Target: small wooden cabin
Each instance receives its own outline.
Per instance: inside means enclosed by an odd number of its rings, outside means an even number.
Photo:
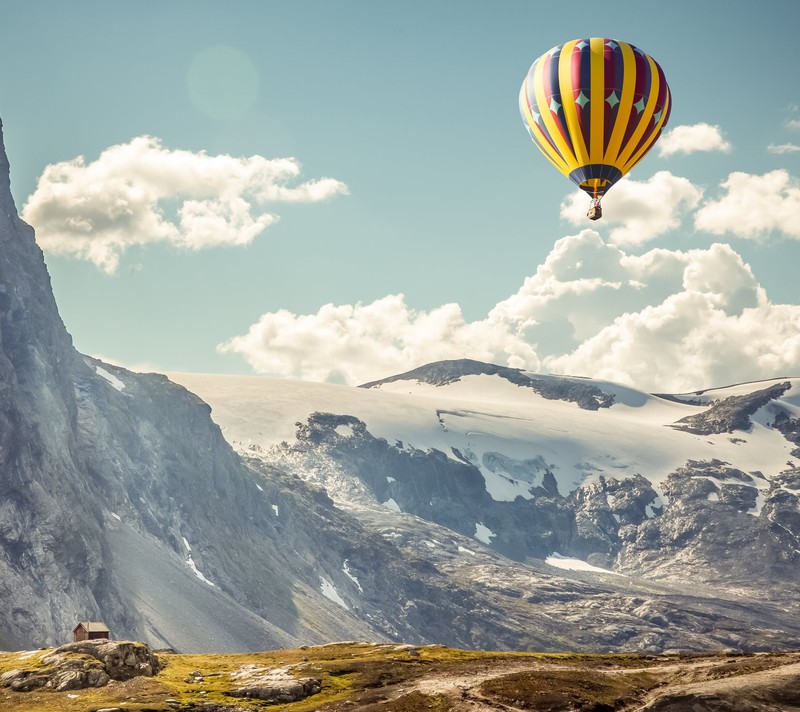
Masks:
[[[110,640],[110,630],[103,622],[81,622],[73,629],[73,638],[74,642],[103,639]]]

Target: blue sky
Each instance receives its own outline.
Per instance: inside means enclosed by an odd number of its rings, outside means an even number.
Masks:
[[[701,3],[597,3],[312,1],[210,2],[3,2],[0,30],[0,106],[16,204],[38,231],[63,318],[79,350],[135,368],[277,375],[343,382],[361,382],[436,359],[468,356],[535,369],[616,378],[651,388],[695,388],[800,372],[800,294],[796,279],[800,233],[800,86],[792,74],[800,59],[795,35],[800,15],[796,1]],[[579,218],[584,196],[546,162],[529,140],[517,110],[518,89],[533,59],[558,43],[589,35],[621,38],[649,52],[665,70],[675,101],[669,128],[693,127],[697,141],[681,144],[668,156],[656,149],[605,200],[607,218],[595,224]],[[112,220],[106,200],[117,189],[131,218],[115,225],[113,257],[61,230],[66,222],[97,225]],[[34,193],[47,167],[65,162],[59,173]],[[247,182],[254,171],[280,177],[257,186]],[[193,229],[177,223],[190,199]],[[143,184],[111,188],[134,171]],[[194,193],[198,171],[205,174],[206,193]],[[746,216],[724,217],[750,201]]]

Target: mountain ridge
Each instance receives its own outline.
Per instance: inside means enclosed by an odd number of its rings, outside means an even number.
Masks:
[[[438,556],[435,542],[459,533],[458,549],[490,550],[492,577],[498,590],[515,591],[524,601],[554,601],[513,583],[514,569],[543,572],[588,565],[589,572],[559,571],[574,582],[557,585],[565,610],[582,597],[567,593],[578,576],[609,586],[609,576],[592,572],[592,566],[626,576],[626,588],[673,627],[687,626],[666,602],[675,592],[654,594],[653,584],[682,588],[687,580],[708,596],[702,606],[718,606],[716,624],[721,627],[725,600],[739,600],[754,620],[765,614],[765,605],[774,606],[779,619],[796,610],[800,475],[792,427],[778,428],[781,413],[794,424],[800,379],[780,379],[726,389],[733,394],[714,403],[695,404],[652,396],[618,384],[579,379],[615,398],[611,407],[588,411],[569,400],[556,401],[502,378],[499,367],[453,362],[432,365],[375,383],[369,389],[278,381],[256,377],[224,377],[170,374],[204,397],[228,439],[239,451],[288,470],[329,491],[338,505],[411,551],[431,557],[438,567],[460,577],[477,568],[471,554]],[[682,419],[718,409],[722,402],[747,419],[737,421],[738,431],[698,434],[671,427]],[[606,644],[664,647],[663,632],[628,630],[629,639],[616,637],[616,623],[604,631]],[[724,645],[749,645],[750,634],[739,629]],[[288,437],[281,423],[296,422],[294,435]],[[794,623],[783,621],[785,640]],[[687,609],[699,605],[698,600],[682,602]]]

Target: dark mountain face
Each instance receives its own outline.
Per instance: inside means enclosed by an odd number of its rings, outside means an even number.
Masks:
[[[436,386],[443,386],[459,381],[467,376],[484,375],[497,376],[517,386],[527,388],[547,399],[574,402],[582,409],[591,410],[610,407],[614,402],[614,395],[606,393],[590,382],[582,382],[573,380],[533,377],[522,370],[484,363],[469,359],[458,359],[431,363],[405,373],[364,384],[361,388],[374,388],[386,384],[402,381],[421,382]]]
[[[66,604],[66,598],[83,600],[96,610],[101,601],[112,608],[117,597],[108,581],[103,579],[98,561],[107,553],[95,501],[80,471],[76,433],[78,409],[72,384],[72,372],[89,372],[72,347],[71,340],[58,316],[42,254],[35,244],[33,230],[18,218],[9,187],[9,168],[4,149],[0,143],[0,376],[0,546],[5,554],[0,560],[0,595],[9,614],[0,621],[0,643],[20,644],[32,639],[49,638],[54,628],[67,626],[78,611]],[[86,517],[79,535],[71,526],[76,516]],[[53,602],[64,599],[64,606]]]

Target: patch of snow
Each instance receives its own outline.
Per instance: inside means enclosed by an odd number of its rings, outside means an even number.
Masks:
[[[120,516],[116,513],[114,512],[110,512],[111,516],[118,521],[122,521]]]
[[[709,501],[719,501],[719,494],[716,492],[712,492],[708,494],[707,499]]]
[[[186,562],[196,576],[198,578],[205,583],[213,587],[216,585],[211,581],[199,570],[191,556],[189,556],[186,561]]]
[[[274,505],[271,505],[273,511],[276,517],[279,517],[279,509],[278,505],[272,504]]]
[[[402,511],[397,503],[393,498],[389,498],[388,500],[382,503],[381,502],[382,506],[392,511],[398,512]]]
[[[546,558],[545,562],[550,565],[560,569],[578,571],[584,571],[611,574],[620,576],[623,575],[614,571],[594,566],[582,560],[570,557],[563,556],[556,552]]]
[[[464,547],[459,545],[457,550],[461,553],[465,553],[474,556],[477,554],[475,552]]]
[[[95,368],[97,374],[99,375],[107,381],[117,390],[121,392],[125,388],[125,384],[118,378],[104,369],[97,365]]]
[[[80,696],[76,694],[71,693],[67,695],[68,698],[73,699],[78,699]]]
[[[338,593],[333,584],[322,576],[319,576],[320,580],[321,592],[325,597],[343,607],[344,609],[349,610],[349,608],[345,602]]]
[[[348,561],[346,558],[343,563],[343,567],[342,569],[343,573],[354,582],[360,592],[363,593],[363,589],[360,583],[357,578],[353,575],[348,566]]]
[[[422,543],[423,544],[432,549],[436,548],[436,544],[434,542],[427,540],[423,540]]]
[[[262,487],[257,483],[256,482],[256,486],[258,490],[263,492],[264,491]]]
[[[758,483],[752,483],[752,484],[731,479],[722,479],[709,475],[702,478],[714,483],[718,489],[722,490],[725,486],[733,484],[741,484],[752,487],[756,493],[756,501],[754,506],[747,510],[747,513],[757,517],[760,516],[765,500],[765,493],[769,488],[769,481],[765,478]],[[757,472],[751,472],[749,476],[754,476],[760,479],[764,476]],[[708,495],[708,501],[718,501],[713,498],[714,493]]]
[[[612,513],[612,515],[617,523],[618,523],[621,521],[621,517],[618,515],[614,513]]]
[[[396,481],[395,477],[387,476],[386,479],[389,484],[395,483]]]
[[[479,522],[475,524],[476,528],[474,538],[478,540],[487,545],[491,545],[491,539],[497,535],[494,532],[483,524]]]
[[[181,537],[187,552],[186,564],[188,565],[198,579],[215,588],[215,584],[206,577],[198,568],[191,555],[192,549],[188,541],[185,537]]]
[[[747,511],[747,513],[757,517],[760,516],[765,500],[764,492],[759,489],[757,491],[756,502],[754,506]]]
[[[707,389],[698,393],[675,394],[674,397],[684,400],[707,404],[722,400],[732,396],[746,395],[772,386],[781,383],[790,382],[791,388],[778,400],[791,400],[792,396],[800,395],[800,380],[789,378],[781,378],[759,381],[754,381],[718,388]]]
[[[343,437],[351,437],[354,435],[352,425],[348,424],[341,424],[336,426],[335,431],[337,434]]]
[[[29,658],[35,655],[39,652],[38,650],[35,650],[31,651],[26,651],[22,653],[17,656],[17,660],[24,660]]]
[[[525,499],[533,499],[530,484],[482,468],[481,473],[484,478],[486,490],[493,500],[498,501],[514,501],[519,495]]]

